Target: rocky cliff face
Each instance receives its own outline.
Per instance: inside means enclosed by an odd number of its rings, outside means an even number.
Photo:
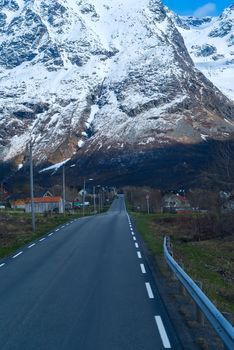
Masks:
[[[167,10],[159,0],[91,0],[87,1],[75,0],[15,0],[2,2],[0,9],[0,155],[1,161],[13,160],[21,167],[24,157],[26,147],[31,136],[34,144],[34,154],[36,163],[58,162],[67,158],[92,159],[94,168],[97,157],[102,163],[102,155],[108,156],[108,161],[118,164],[118,158],[121,153],[121,164],[127,165],[132,154],[149,152],[178,144],[196,144],[211,139],[223,140],[232,137],[234,129],[234,104],[196,69],[188,53],[181,36]],[[184,27],[189,25],[178,19]]]
[[[218,17],[195,18],[193,17],[179,17],[169,11],[168,13],[182,35],[188,50],[197,68],[203,72],[206,77],[210,80],[225,94],[234,101],[234,85],[233,81],[234,71],[234,4],[229,7]]]

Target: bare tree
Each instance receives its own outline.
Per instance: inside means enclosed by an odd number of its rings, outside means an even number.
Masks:
[[[214,145],[214,149],[212,151],[213,155],[212,159],[212,163],[210,169],[211,174],[219,188],[225,189],[226,188],[231,190],[234,186],[234,141],[228,140],[229,141],[218,142]]]

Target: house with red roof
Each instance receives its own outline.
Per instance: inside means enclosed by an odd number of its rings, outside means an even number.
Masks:
[[[52,196],[36,197],[33,200],[35,213],[43,213],[50,212],[59,213],[63,213],[63,201],[61,196],[54,196],[50,195]],[[31,211],[31,199],[27,199],[26,201],[25,210],[28,213],[32,212]]]
[[[180,194],[168,193],[169,194],[165,194],[162,201],[163,203],[163,211],[166,212],[182,213],[191,212],[192,210],[191,206],[188,200],[185,196],[181,196]]]

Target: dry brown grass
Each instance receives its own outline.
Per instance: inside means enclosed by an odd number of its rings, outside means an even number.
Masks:
[[[230,216],[222,217],[222,223],[218,225],[217,222],[212,222],[212,216],[204,214],[199,217],[194,215],[158,214],[149,216],[142,214],[134,214],[137,219],[139,229],[154,255],[157,256],[162,255],[163,237],[167,235],[172,239],[175,258],[178,262],[183,262],[186,272],[195,280],[202,282],[204,291],[222,312],[230,312],[234,314],[234,236],[231,232],[230,223],[234,219]],[[218,236],[218,227],[224,228]]]

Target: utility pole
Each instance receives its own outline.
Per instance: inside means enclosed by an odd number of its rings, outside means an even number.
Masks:
[[[82,207],[83,211],[83,217],[85,214],[85,198],[86,184],[85,178],[84,177],[83,190],[83,209]]]
[[[101,198],[100,196],[101,200],[100,203],[101,201],[101,211],[103,208],[103,192],[101,188]]]
[[[63,213],[65,216],[65,209],[66,201],[66,197],[65,182],[65,165],[63,165],[63,174],[62,178],[63,177],[62,181],[63,193],[63,198],[62,196],[63,200]]]
[[[149,195],[146,195],[147,207],[148,216],[150,213],[149,200]]]
[[[98,204],[99,202],[99,214],[101,211],[101,195],[99,191],[98,195],[99,199]]]
[[[33,166],[32,149],[32,141],[30,138],[30,188],[31,202],[31,206],[32,224],[32,230],[34,233],[36,229],[35,220],[35,216],[34,199],[34,189],[33,172]]]
[[[94,213],[96,213],[96,199],[95,186],[93,186],[93,201],[94,209]]]

